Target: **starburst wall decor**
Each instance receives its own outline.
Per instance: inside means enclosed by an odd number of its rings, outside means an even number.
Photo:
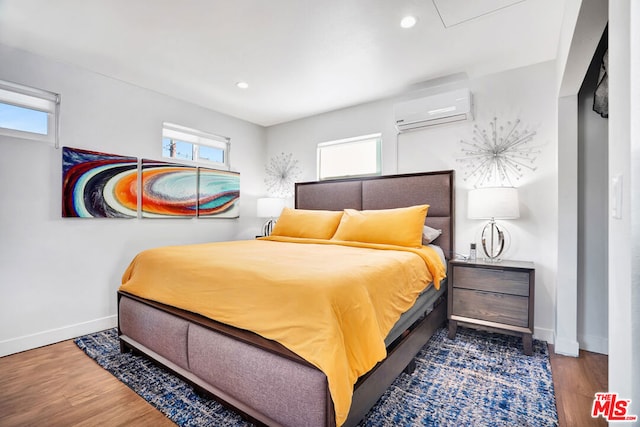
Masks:
[[[472,141],[461,140],[463,157],[456,159],[463,163],[463,172],[465,181],[469,180],[474,182],[474,187],[480,187],[490,185],[506,185],[513,186],[513,181],[521,178],[526,170],[535,171],[534,163],[540,151],[538,147],[529,145],[537,132],[521,127],[521,120],[507,121],[505,125],[499,125],[498,120],[496,116],[489,124],[489,129],[481,129],[474,124]]]
[[[299,179],[302,172],[298,165],[298,161],[293,158],[292,154],[279,153],[281,154],[272,157],[266,167],[266,176],[264,180],[269,196],[286,198],[293,196],[294,190],[293,184]]]

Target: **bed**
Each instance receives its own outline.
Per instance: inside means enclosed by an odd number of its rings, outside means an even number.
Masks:
[[[254,423],[266,425],[317,426],[356,425],[402,371],[411,369],[413,358],[446,318],[445,285],[439,282],[421,290],[392,323],[377,320],[380,331],[384,336],[383,357],[370,368],[358,373],[352,393],[350,388],[347,410],[336,396],[336,375],[316,360],[307,340],[303,339],[307,353],[301,352],[285,337],[280,340],[267,339],[268,333],[255,333],[246,328],[231,326],[224,316],[224,310],[232,310],[227,303],[213,316],[197,314],[203,310],[179,308],[158,298],[147,298],[143,292],[135,294],[123,286],[118,293],[118,328],[122,351],[134,350],[147,356],[192,384],[200,391],[211,395],[224,404],[238,411]],[[295,206],[299,210],[340,212],[346,210],[371,212],[429,204],[424,224],[443,232],[432,242],[445,262],[453,253],[454,171],[442,171],[366,178],[300,183],[295,186]],[[263,245],[272,256],[280,256],[278,251],[282,245],[302,243],[301,247],[328,252],[325,242],[287,242],[288,238],[275,236],[259,241],[225,243],[225,252],[238,252],[253,254],[254,247]],[[158,287],[165,281],[169,291],[181,280],[189,281],[189,287],[198,287],[192,279],[184,279],[185,275],[155,277]],[[340,258],[350,258],[350,251],[375,251],[380,248],[352,248],[347,245],[340,248]],[[254,293],[261,293],[258,279],[246,296],[248,305]],[[363,341],[367,356],[371,346],[366,341],[374,332],[355,336]],[[394,250],[385,252],[400,257],[416,257]],[[372,253],[363,258],[377,263],[377,255]],[[365,276],[363,280],[368,284],[376,281]],[[347,348],[350,357],[358,351]],[[318,345],[319,350],[335,346]],[[262,260],[246,256],[259,264]],[[350,280],[358,281],[359,277],[352,276]],[[349,297],[339,293],[341,300]],[[257,318],[240,313],[246,318]]]

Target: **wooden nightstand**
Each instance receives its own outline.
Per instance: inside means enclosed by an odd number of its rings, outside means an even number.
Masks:
[[[532,355],[532,337],[534,325],[534,304],[535,268],[533,262],[513,261],[487,262],[481,260],[475,261],[453,260],[449,262],[448,299],[449,338],[454,338],[458,324],[485,330],[522,336],[524,353],[528,355]]]

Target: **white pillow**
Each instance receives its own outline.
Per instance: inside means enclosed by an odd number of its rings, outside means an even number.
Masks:
[[[422,243],[423,245],[427,245],[434,241],[437,238],[442,234],[442,230],[440,229],[435,229],[425,225],[423,228],[422,239]]]

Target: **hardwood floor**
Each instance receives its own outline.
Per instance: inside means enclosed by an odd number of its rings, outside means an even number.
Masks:
[[[174,426],[171,421],[88,357],[71,340],[52,345],[0,358],[0,426]]]
[[[0,358],[0,427],[40,425],[55,426],[172,426],[171,421],[88,357],[71,340],[53,345]],[[592,420],[590,413],[595,392],[607,391],[607,356],[581,351],[579,359],[554,354],[550,345],[551,361],[560,427],[587,426],[605,426],[606,422],[601,418]]]
[[[559,425],[568,427],[579,426],[607,426],[606,420],[601,417],[595,419],[590,416],[595,393],[608,391],[608,356],[580,350],[578,358],[557,355],[553,351],[553,346],[549,344],[549,349],[559,421]]]

